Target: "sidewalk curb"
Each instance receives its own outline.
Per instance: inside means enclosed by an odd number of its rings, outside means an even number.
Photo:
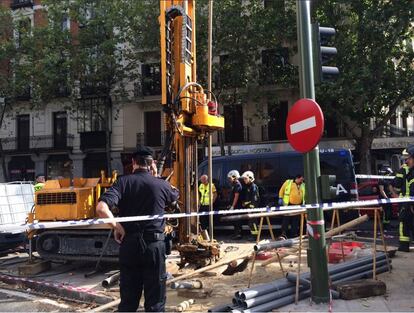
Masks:
[[[0,277],[0,281],[9,284],[14,285],[18,285],[24,288],[29,288],[34,290],[38,292],[47,292],[70,300],[71,299],[88,303],[105,304],[114,300],[110,297],[99,295],[91,291],[84,288],[79,288],[72,286],[48,281],[31,279],[28,278],[11,276],[2,274]]]

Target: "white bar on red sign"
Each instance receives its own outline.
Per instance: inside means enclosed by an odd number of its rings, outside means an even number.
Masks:
[[[307,130],[311,128],[316,127],[316,120],[315,116],[311,116],[313,117],[308,118],[290,125],[291,134],[293,134],[301,132]]]

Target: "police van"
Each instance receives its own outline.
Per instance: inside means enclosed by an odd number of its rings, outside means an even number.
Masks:
[[[218,192],[218,197],[214,206],[216,210],[226,209],[230,205],[231,187],[227,179],[227,173],[231,170],[238,170],[240,174],[248,170],[252,171],[255,176],[255,183],[259,186],[261,206],[275,206],[278,202],[278,194],[280,188],[286,179],[292,179],[298,174],[304,174],[303,165],[303,155],[296,152],[277,152],[273,153],[251,154],[216,157],[213,158],[213,181]],[[354,166],[350,150],[340,149],[341,150],[328,149],[319,151],[321,175],[336,175],[336,198],[330,201],[340,202],[357,200],[358,196]],[[208,168],[207,159],[199,164],[199,176],[208,173]]]

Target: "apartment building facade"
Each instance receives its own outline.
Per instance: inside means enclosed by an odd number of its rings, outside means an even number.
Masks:
[[[164,142],[165,127],[164,118],[160,101],[160,62],[150,62],[139,65],[140,78],[133,88],[134,100],[110,109],[103,118],[98,113],[105,105],[105,99],[90,94],[79,99],[82,109],[75,112],[68,110],[64,92],[61,98],[39,110],[31,111],[27,102],[30,98],[30,91],[21,97],[18,109],[7,111],[0,133],[4,167],[0,166],[0,181],[4,181],[7,175],[9,181],[18,180],[33,180],[36,174],[45,174],[49,179],[60,177],[98,177],[101,170],[105,170],[109,159],[112,168],[122,174],[131,172],[130,162],[132,153],[138,144],[149,145],[159,152]],[[265,75],[257,92],[265,91],[269,95],[257,101],[248,101],[242,104],[232,104],[220,103],[219,110],[225,116],[224,151],[228,154],[261,153],[275,151],[284,151],[292,149],[286,140],[285,123],[289,109],[299,98],[299,88],[284,88],[273,85],[272,75]],[[414,116],[403,117],[399,111],[396,117],[392,119],[381,137],[375,139],[373,145],[374,168],[383,163],[389,163],[393,155],[398,154],[409,143],[414,143]],[[340,123],[327,119],[325,134],[320,144],[320,149],[345,148],[355,150],[355,144],[343,128]],[[42,17],[38,10],[42,10],[41,0],[1,0],[1,4],[13,10],[17,10],[29,18],[33,26],[40,22]],[[297,64],[297,57],[293,56],[291,60],[284,50],[262,50],[260,64],[265,69],[272,62]],[[213,155],[220,155],[221,149],[216,133],[213,140]],[[204,156],[205,152],[200,144],[200,159]],[[225,62],[224,58],[216,57],[216,63]],[[7,99],[0,99],[0,104],[7,102]],[[71,27],[68,20],[66,26]]]

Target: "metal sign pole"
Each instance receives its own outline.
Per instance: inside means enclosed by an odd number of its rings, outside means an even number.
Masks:
[[[324,224],[323,208],[307,209],[308,220],[308,224],[311,229],[309,239],[308,260],[308,264],[310,268],[312,289],[312,300],[317,303],[327,303],[330,299],[329,294],[328,271],[327,267],[326,248]],[[315,99],[313,68],[313,60],[311,30],[310,17],[310,0],[297,0],[297,23],[298,41],[300,61],[300,72],[299,70],[301,98],[306,98]],[[318,184],[318,178],[320,175],[319,152],[318,145],[316,148],[309,152],[304,154],[304,176],[306,180],[306,203],[320,203],[320,198]]]

